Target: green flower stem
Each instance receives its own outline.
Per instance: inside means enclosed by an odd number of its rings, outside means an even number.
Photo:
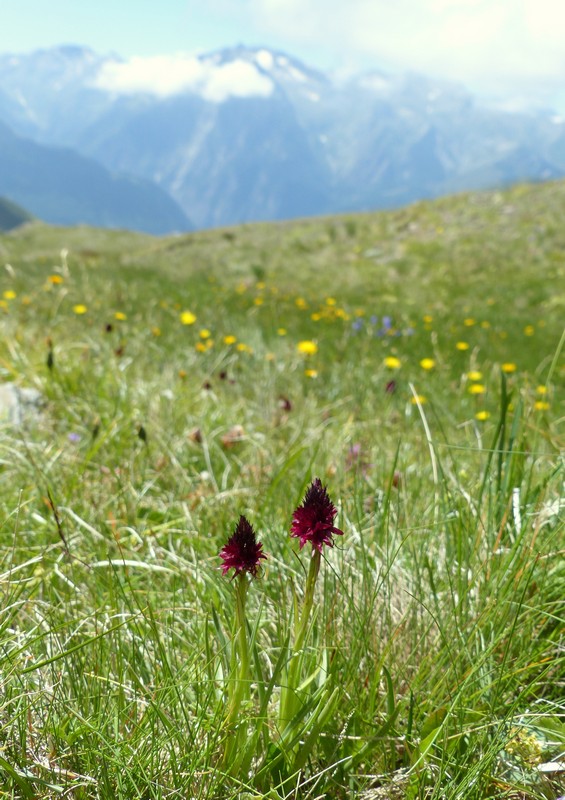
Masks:
[[[249,695],[250,680],[249,671],[249,656],[246,626],[246,615],[245,611],[248,581],[246,573],[241,573],[238,577],[236,596],[236,630],[234,634],[234,649],[237,645],[239,661],[239,668],[237,676],[231,679],[229,685],[229,705],[224,724],[227,734],[226,742],[222,764],[222,768],[229,771],[237,765],[235,757],[237,753],[242,732],[242,728],[234,734],[234,730],[242,703]]]
[[[282,689],[279,716],[280,727],[281,733],[287,727],[298,710],[300,704],[296,692],[300,679],[301,654],[308,629],[314,598],[315,587],[321,564],[321,553],[314,548],[310,563],[301,615],[296,624],[292,655],[288,664],[286,684]]]

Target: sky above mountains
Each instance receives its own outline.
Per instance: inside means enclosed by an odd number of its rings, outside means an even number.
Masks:
[[[531,105],[565,110],[565,4],[562,0],[374,0],[205,0],[97,0],[97,4],[65,0],[0,0],[0,53],[18,53],[69,43],[88,46],[100,53],[116,52],[129,61],[128,81],[165,81],[174,69],[181,69],[187,55],[239,44],[261,45],[286,51],[317,67],[347,74],[361,69],[414,70],[434,76],[458,80],[479,93],[506,103],[509,108]]]

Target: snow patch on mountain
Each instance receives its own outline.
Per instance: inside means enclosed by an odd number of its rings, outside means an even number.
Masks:
[[[239,59],[226,63],[218,63],[212,59],[204,59],[180,54],[172,56],[134,57],[126,61],[107,61],[102,65],[94,82],[95,87],[117,94],[130,95],[145,93],[163,98],[187,92],[196,93],[208,101],[220,104],[231,97],[269,97],[274,89],[274,84],[269,78],[260,72],[253,63]]]
[[[387,96],[392,94],[394,90],[394,82],[388,77],[371,73],[364,75],[357,79],[360,86],[379,95]]]
[[[258,51],[255,55],[255,61],[263,70],[268,71],[272,70],[274,63],[274,57],[272,53],[267,50],[263,49]]]

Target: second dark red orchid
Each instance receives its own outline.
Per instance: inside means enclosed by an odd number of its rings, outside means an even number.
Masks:
[[[343,535],[343,531],[335,527],[333,523],[338,511],[330,499],[326,489],[322,484],[320,479],[316,478],[307,489],[303,503],[294,511],[291,528],[291,536],[299,538],[301,550],[308,541],[312,544],[312,548],[321,553],[324,545],[334,547],[333,535]]]

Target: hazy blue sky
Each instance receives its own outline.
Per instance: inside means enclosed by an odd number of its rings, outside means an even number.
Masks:
[[[344,71],[375,67],[411,69],[462,81],[476,90],[506,95],[510,100],[564,105],[565,67],[565,0],[153,0],[0,0],[0,52],[22,52],[63,43],[85,44],[102,53],[115,52],[125,57],[197,52],[241,43],[282,49],[314,66]]]

